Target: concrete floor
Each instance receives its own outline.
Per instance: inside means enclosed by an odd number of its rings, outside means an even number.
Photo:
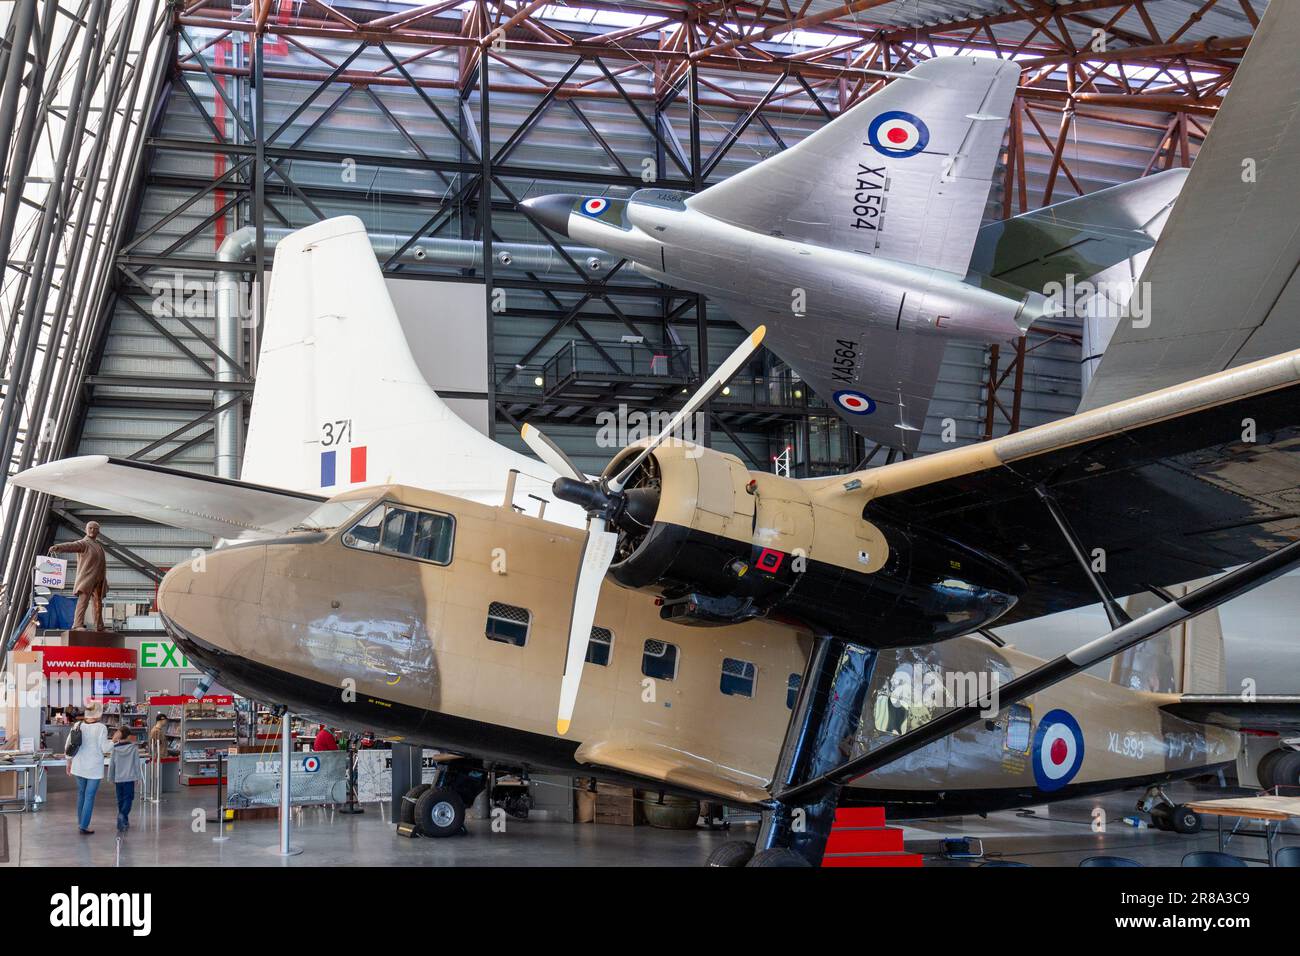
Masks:
[[[114,830],[115,804],[111,787],[103,787],[97,801],[92,836],[79,835],[74,819],[75,792],[52,791],[47,805],[37,813],[0,815],[0,825],[7,828],[8,860],[0,866],[307,866],[372,865],[395,866],[573,866],[692,866],[701,864],[715,846],[730,839],[753,839],[755,826],[737,823],[730,831],[662,831],[645,826],[579,825],[553,821],[507,819],[505,833],[493,833],[487,820],[471,820],[467,836],[442,840],[399,838],[389,822],[386,805],[369,804],[364,815],[345,815],[326,808],[301,808],[294,811],[292,842],[305,852],[286,859],[269,850],[278,844],[277,820],[237,821],[224,827],[228,841],[217,843],[214,822],[202,833],[193,830],[197,810],[211,815],[215,793],[205,788],[165,794],[158,805],[138,801],[132,815],[132,828],[120,842]],[[945,837],[968,836],[982,838],[986,855],[1039,866],[1075,866],[1084,857],[1100,854],[1127,856],[1150,866],[1178,866],[1183,855],[1195,849],[1216,849],[1214,830],[1190,837],[1130,827],[1118,821],[1132,812],[1137,790],[1100,798],[1060,803],[1021,817],[1015,810],[979,817],[951,818],[903,823],[908,850],[927,853],[926,865],[959,865],[937,858],[939,843]],[[1225,795],[1180,784],[1170,790],[1177,800]],[[1239,840],[1228,849],[1242,855],[1263,856],[1263,840]],[[1101,805],[1111,825],[1101,834],[1091,832],[1093,808]],[[1295,823],[1290,823],[1276,845],[1300,844]]]

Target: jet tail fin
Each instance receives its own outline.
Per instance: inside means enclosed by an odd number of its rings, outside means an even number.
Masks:
[[[1165,693],[1208,694],[1221,693],[1226,687],[1226,668],[1221,621],[1218,610],[1212,610],[1175,626],[1157,637],[1128,649],[1112,659],[1111,682],[1132,689]],[[1136,617],[1160,606],[1163,602],[1152,594],[1140,593],[1127,598],[1125,607],[1130,616]],[[1189,584],[1170,588],[1176,598],[1195,588]]]
[[[985,208],[1020,71],[1014,62],[990,58],[947,56],[929,59],[794,146],[686,200],[690,207],[707,215],[755,231],[964,274]]]

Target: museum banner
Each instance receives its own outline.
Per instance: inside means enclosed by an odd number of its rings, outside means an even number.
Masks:
[[[362,750],[357,752],[357,802],[388,802],[392,795],[392,750],[382,750]],[[437,770],[435,759],[438,750],[425,749],[422,756],[421,782],[432,784]]]
[[[136,678],[136,655],[133,649],[78,646],[39,646],[34,648],[42,653],[43,673],[47,676],[75,675],[132,680]]]
[[[293,753],[290,766],[290,804],[340,804],[347,801],[348,755],[346,751]],[[278,753],[231,754],[226,758],[228,783],[226,806],[232,809],[278,806],[280,798],[280,775],[281,759]]]

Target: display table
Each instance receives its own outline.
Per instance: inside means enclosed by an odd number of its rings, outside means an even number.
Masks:
[[[0,798],[0,812],[7,813],[24,812],[38,808],[44,801],[44,784],[45,767],[58,758],[48,752],[32,753],[7,752],[0,755],[0,773],[13,773],[19,776],[15,797]],[[17,803],[21,806],[8,806]]]
[[[1235,836],[1262,838],[1266,843],[1267,859],[1241,856],[1241,859],[1273,866],[1274,854],[1274,840],[1283,823],[1292,818],[1300,818],[1300,797],[1273,795],[1250,796],[1187,803],[1188,807],[1195,812],[1216,817],[1218,826],[1218,850],[1226,853],[1226,847]],[[1243,821],[1256,821],[1263,824],[1262,830],[1243,829]],[[1225,833],[1223,823],[1224,817],[1236,819],[1231,829]]]

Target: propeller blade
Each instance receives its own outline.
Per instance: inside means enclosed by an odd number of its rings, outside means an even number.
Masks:
[[[586,481],[586,477],[582,474],[559,446],[554,443],[535,427],[525,423],[521,429],[521,436],[527,445],[544,463],[548,465],[561,476],[580,481]]]
[[[581,561],[574,597],[570,631],[557,720],[557,731],[561,736],[567,733],[575,706],[601,586],[614,556],[618,535],[606,530],[604,518],[595,518],[591,522]]]
[[[652,452],[678,429],[680,425],[712,396],[749,358],[760,345],[765,335],[765,326],[759,326],[749,335],[700,387],[674,416],[667,425],[608,485],[610,492],[619,492],[641,464]]]

